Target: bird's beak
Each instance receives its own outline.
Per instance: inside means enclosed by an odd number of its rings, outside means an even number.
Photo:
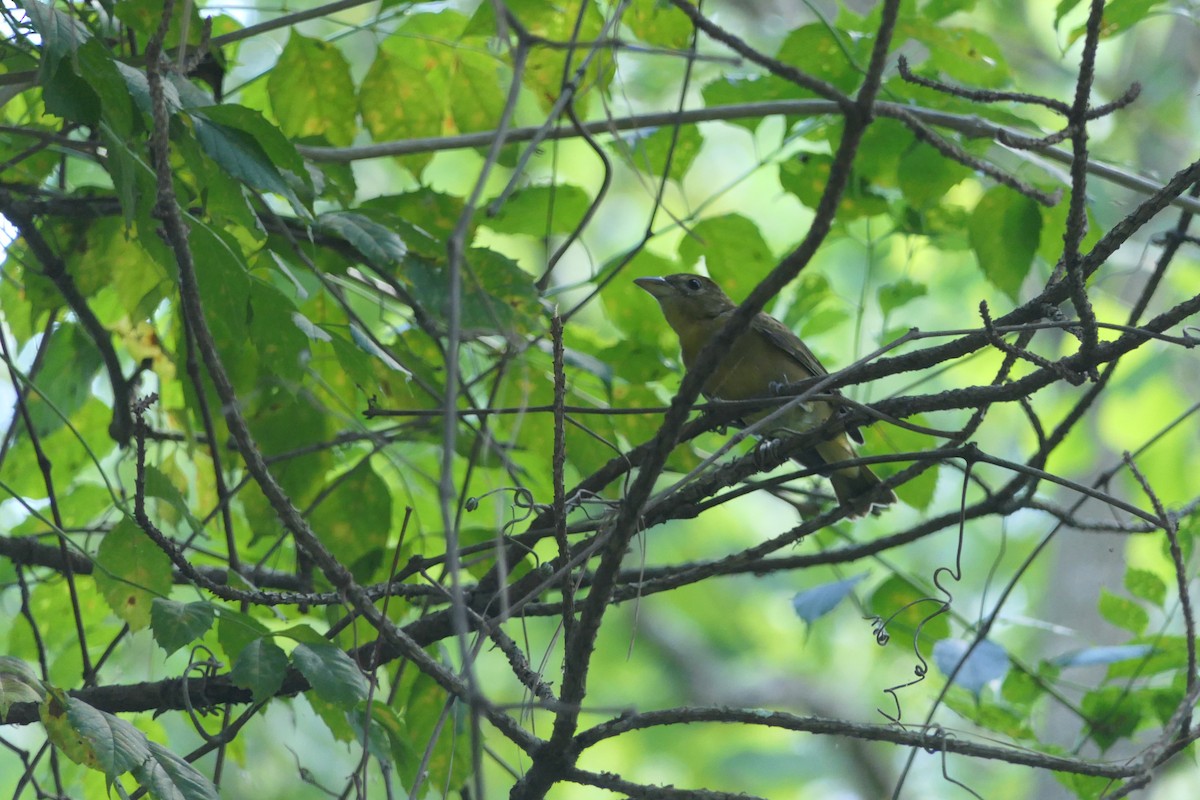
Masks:
[[[671,294],[673,290],[670,284],[663,277],[642,277],[634,279],[633,282],[656,298],[660,298]]]

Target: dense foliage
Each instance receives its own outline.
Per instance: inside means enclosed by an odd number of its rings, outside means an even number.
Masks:
[[[1184,2],[905,0],[811,3],[548,0],[405,3],[349,0],[301,11],[195,1],[3,2],[0,74],[0,347],[6,415],[0,445],[0,791],[15,797],[99,796],[106,791],[162,797],[549,797],[1108,796],[1192,780],[1197,684],[1192,582],[1199,521],[1197,276],[1196,23]],[[729,342],[763,309],[797,331],[831,370],[829,378],[783,387],[764,406],[843,394],[843,412],[821,427],[763,445],[739,408],[705,401],[699,390],[721,346],[682,373],[675,336],[633,277],[703,271],[742,304],[718,344]],[[861,454],[901,500],[877,516],[851,520],[819,473],[789,459],[848,426],[865,434]]]

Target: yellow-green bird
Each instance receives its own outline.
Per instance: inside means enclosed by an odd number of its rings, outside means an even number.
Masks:
[[[785,325],[765,313],[758,313],[747,330],[731,344],[702,388],[708,398],[730,401],[776,397],[775,387],[828,373],[806,345]],[[657,300],[666,319],[680,341],[683,364],[690,369],[701,350],[732,315],[737,305],[709,278],[692,274],[676,274],[667,276],[637,278],[634,282]],[[838,500],[855,518],[871,511],[873,506],[885,506],[897,501],[893,491],[872,493],[881,480],[866,466],[856,466],[833,471],[829,477]],[[827,401],[811,401],[791,410],[772,432],[800,433],[821,424],[836,411]],[[810,467],[856,458],[849,434],[842,433],[815,446],[814,453],[799,458]],[[772,409],[746,415],[749,423],[766,416]],[[855,430],[851,434],[861,444],[861,437]]]

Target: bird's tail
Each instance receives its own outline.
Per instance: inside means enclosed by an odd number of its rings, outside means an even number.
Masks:
[[[866,465],[855,468],[839,471],[829,476],[832,486],[840,504],[848,509],[850,518],[858,518],[879,508],[895,503],[898,497],[890,489],[880,494],[874,492],[876,486],[882,482]]]
[[[830,480],[839,503],[848,510],[850,518],[858,518],[872,512],[877,507],[887,506],[898,501],[895,493],[889,489],[883,492],[877,492],[876,488],[881,482],[874,472],[864,465],[838,470],[830,474]],[[828,463],[847,460],[857,457],[845,436],[841,436],[836,439],[823,443],[816,448],[819,455]]]

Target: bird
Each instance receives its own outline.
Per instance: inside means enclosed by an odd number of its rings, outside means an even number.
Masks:
[[[829,373],[794,331],[762,311],[754,317],[748,328],[730,345],[703,386],[703,393],[712,400],[735,401],[775,397],[779,386]],[[658,277],[638,277],[633,282],[656,299],[665,318],[679,339],[684,366],[690,369],[704,346],[723,328],[737,306],[714,281],[704,276],[682,273]],[[896,502],[896,495],[891,490],[875,491],[881,480],[865,465],[835,469],[828,475],[839,504],[855,519]],[[857,430],[850,430],[823,441],[796,459],[809,468],[856,458],[851,438],[861,444],[863,439]],[[796,407],[770,433],[794,434],[815,428],[839,410],[831,402],[814,400]],[[746,416],[748,424],[769,415],[773,408]]]

